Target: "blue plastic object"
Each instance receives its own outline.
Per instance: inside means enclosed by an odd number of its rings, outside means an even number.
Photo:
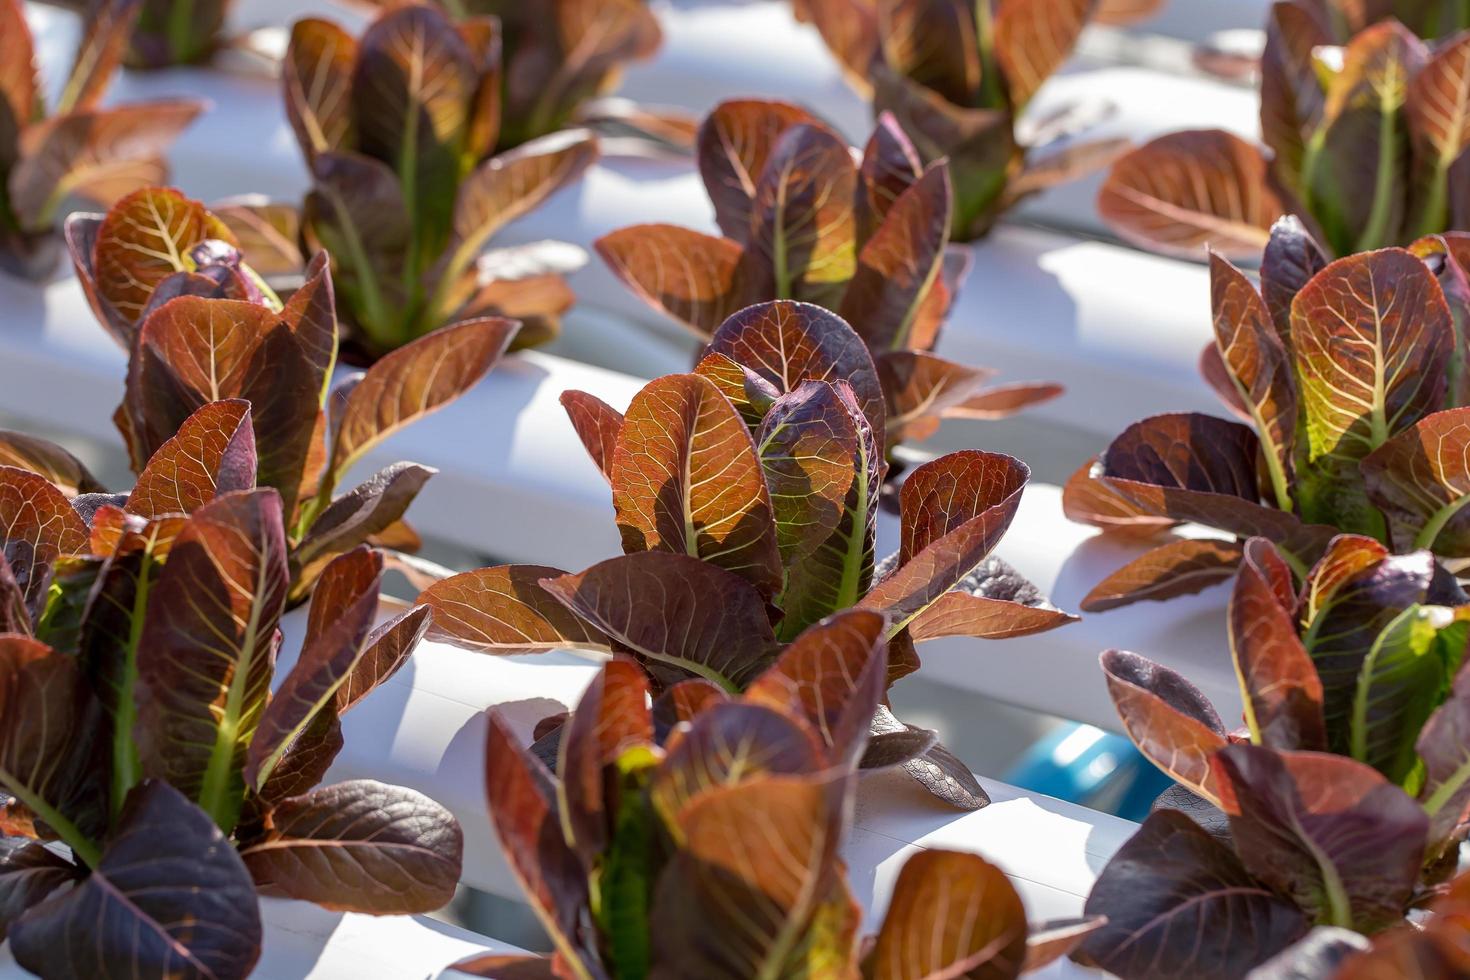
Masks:
[[[1004,776],[1005,781],[1022,788],[1137,821],[1145,819],[1155,798],[1171,784],[1171,780],[1142,756],[1127,738],[1084,724],[1070,723],[1060,726],[1035,744]]]

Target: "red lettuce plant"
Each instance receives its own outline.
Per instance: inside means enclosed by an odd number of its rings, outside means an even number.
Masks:
[[[1462,667],[1470,625],[1470,600],[1425,550],[1395,557],[1372,539],[1345,534],[1334,539],[1297,592],[1289,564],[1264,537],[1248,540],[1228,616],[1231,648],[1245,708],[1246,732],[1230,735],[1206,698],[1179,674],[1131,653],[1111,651],[1101,657],[1108,687],[1131,739],[1148,758],[1179,782],[1099,876],[1086,910],[1109,920],[1082,944],[1080,958],[1126,978],[1162,975],[1238,978],[1321,923],[1371,934],[1402,922],[1406,914],[1440,891],[1456,867],[1470,803],[1470,673]]]
[[[549,339],[573,297],[560,274],[580,264],[581,254],[562,244],[487,252],[491,236],[579,176],[596,156],[596,142],[587,132],[567,130],[491,158],[502,123],[500,29],[492,18],[470,18],[457,25],[436,7],[409,3],[388,9],[369,26],[360,43],[331,22],[307,18],[295,24],[282,71],[287,112],[314,180],[301,217],[306,242],[329,250],[354,340],[368,355],[379,356],[448,323],[489,313],[519,317],[526,325],[517,342],[525,347]]]
[[[336,492],[349,471],[373,448],[403,427],[453,401],[485,376],[507,347],[519,324],[494,316],[462,321],[425,335],[376,361],[369,369],[334,380],[338,337],[330,262],[322,253],[309,265],[306,280],[283,306],[240,259],[226,228],[204,208],[172,191],[148,188],[123,201],[107,217],[79,217],[67,228],[78,272],[102,324],[131,351],[124,400],[115,417],[141,484],[164,448],[175,444],[190,416],[208,402],[241,398],[254,406],[252,440],[259,449],[258,482],[277,490],[287,523],[292,603],[304,600],[328,560],[365,542],[412,546],[417,538],[401,517],[434,470],[411,462],[394,463],[343,495]]]
[[[651,58],[661,43],[661,29],[645,0],[543,0],[534,4],[516,0],[425,0],[462,22],[493,18],[498,24],[502,68],[499,79],[502,95],[500,125],[495,147],[501,151],[573,126],[590,124],[602,118],[603,106],[597,99],[614,91],[626,64]],[[390,6],[389,0],[360,0],[378,8]]]
[[[858,163],[843,140],[806,111],[782,102],[744,100],[721,103],[702,124],[698,139],[699,167],[724,238],[669,225],[639,225],[611,232],[595,244],[613,272],[647,302],[706,341],[732,313],[756,302],[785,298],[818,304],[842,316],[861,337],[877,368],[887,406],[884,448],[933,434],[944,417],[999,418],[1060,394],[1057,384],[1031,383],[986,387],[991,372],[949,362],[932,354],[943,322],[969,267],[969,254],[950,245],[952,184],[941,163],[923,167],[914,148],[890,114],[883,114]]]
[[[871,360],[849,326],[830,312],[811,305],[782,301],[753,306],[733,316],[717,331],[695,373],[667,376],[645,386],[624,415],[585,392],[567,392],[562,399],[587,449],[609,482],[625,554],[574,574],[536,565],[498,566],[454,576],[427,588],[420,600],[435,610],[435,635],[470,648],[503,655],[578,647],[632,655],[648,672],[659,691],[693,677],[728,693],[742,690],[809,626],[855,606],[888,616],[889,683],[918,668],[913,643],[942,636],[1004,637],[1044,631],[1072,620],[1045,601],[1036,588],[991,554],[1013,518],[1030,471],[1016,458],[977,451],[954,453],[914,469],[901,490],[902,547],[874,569],[877,503],[885,465],[873,434],[883,430],[884,396]],[[918,740],[905,766],[933,792],[959,806],[976,807],[987,801],[968,769],[944,748]],[[879,731],[906,729],[885,709],[875,723]]]
[[[1097,5],[1094,0],[822,0],[802,0],[797,9],[816,26],[858,90],[872,99],[876,112],[891,112],[927,162],[945,160],[953,182],[954,237],[967,242],[986,235],[1000,215],[1026,197],[1107,164],[1123,145],[1118,141],[1053,144],[1078,126],[1078,117],[1066,113],[1023,131],[1016,122],[1042,84],[1066,60]]]
[[[1331,251],[1341,257],[1467,226],[1470,204],[1464,192],[1470,165],[1470,109],[1459,95],[1470,85],[1470,33],[1457,33],[1432,49],[1396,19],[1379,20],[1364,5],[1293,0],[1272,7],[1261,71],[1261,133],[1269,152],[1221,130],[1186,131],[1163,136],[1117,160],[1099,195],[1099,211],[1120,235],[1146,248],[1197,258],[1205,245],[1232,257],[1251,257],[1265,244],[1272,223],[1284,213],[1299,213]],[[1466,19],[1467,11],[1455,4],[1398,4],[1420,29],[1432,29],[1440,16]],[[1323,48],[1344,42],[1339,64],[1322,56]],[[1358,30],[1350,38],[1340,37],[1345,25]]]
[[[738,698],[696,680],[676,684],[649,704],[650,683],[638,665],[618,658],[604,667],[563,729],[557,779],[494,712],[489,718],[485,782],[492,819],[509,862],[556,946],[555,957],[489,956],[456,965],[475,976],[600,978],[832,976],[898,980],[956,976],[1012,978],[1060,957],[1098,923],[1083,919],[1028,927],[1020,898],[1003,873],[976,854],[927,849],[904,864],[878,935],[859,942],[861,911],[849,890],[839,852],[849,826],[856,760],[872,750],[867,721],[878,707],[885,669],[884,617],[871,611],[851,610],[810,628]]]
[[[36,68],[34,46],[21,0],[0,0],[0,270],[31,278],[45,278],[55,270],[58,224],[72,201],[80,200],[106,205],[135,188],[164,180],[168,170],[162,153],[203,108],[197,100],[173,99],[100,108],[101,98],[122,57],[128,33],[138,11],[138,0],[101,0],[90,13],[80,47],[59,96],[48,106]]]
[[[127,977],[207,970],[212,977],[245,977],[258,957],[261,931],[254,890],[377,914],[429,911],[451,898],[460,871],[461,833],[448,811],[414,791],[364,780],[317,787],[343,742],[339,718],[402,664],[426,629],[428,609],[417,607],[374,630],[383,560],[366,546],[336,557],[323,572],[309,610],[300,655],[273,696],[271,687],[291,581],[285,517],[277,491],[253,488],[257,457],[246,402],[209,402],[191,416],[122,505],[101,494],[70,499],[47,478],[58,469],[82,490],[94,482],[58,446],[6,436],[7,454],[42,455],[47,473],[0,466],[0,742],[0,895],[0,929],[20,965],[46,976]],[[70,859],[44,846],[53,840],[69,846]]]
[[[1178,522],[1196,522],[1242,538],[1259,534],[1274,541],[1300,576],[1338,530],[1367,535],[1399,550],[1428,547],[1445,560],[1470,556],[1465,511],[1470,475],[1460,451],[1470,431],[1470,380],[1465,358],[1470,302],[1464,269],[1469,239],[1456,233],[1419,240],[1408,250],[1394,248],[1342,258],[1329,264],[1299,223],[1286,219],[1275,226],[1261,268],[1261,291],[1222,257],[1210,259],[1215,338],[1202,359],[1203,374],[1243,423],[1196,413],[1160,415],[1135,423],[1068,483],[1063,502],[1071,518],[1128,533],[1151,532]],[[1242,554],[1238,542],[1210,540],[1173,540],[1154,549],[1102,582],[1082,604],[1089,611],[1190,592],[1231,575]]]

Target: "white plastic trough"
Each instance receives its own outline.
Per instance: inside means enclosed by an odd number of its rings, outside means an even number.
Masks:
[[[619,552],[608,488],[580,445],[557,400],[563,390],[581,387],[622,410],[642,384],[636,379],[540,353],[510,357],[459,402],[401,432],[370,453],[359,475],[404,458],[440,469],[408,516],[423,533],[507,561],[532,561],[578,570]],[[1174,665],[1206,690],[1226,717],[1233,717],[1240,704],[1223,634],[1225,586],[1217,586],[1199,595],[1087,616],[1081,622],[1029,638],[990,642],[942,640],[922,646],[928,676],[1030,708],[1113,728],[1117,722],[1095,660],[1108,646],[1132,649]],[[126,358],[96,324],[75,280],[67,277],[44,289],[0,278],[0,412],[116,445],[111,416],[121,397]],[[1067,609],[1075,611],[1082,596],[1108,573],[1139,553],[1138,545],[1107,539],[1064,519],[1055,487],[1033,485],[999,553]],[[897,547],[896,520],[886,516],[880,524],[880,554]]]
[[[470,956],[520,952],[517,948],[424,916],[396,916],[382,917],[331,912],[305,902],[263,898],[261,905],[265,930],[262,954],[253,975],[268,980],[343,980],[370,977],[374,980],[421,980],[425,978],[464,976],[445,967]],[[8,944],[0,944],[0,980],[18,980],[33,976],[16,965]]]

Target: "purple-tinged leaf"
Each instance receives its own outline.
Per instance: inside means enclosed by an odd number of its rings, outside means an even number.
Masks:
[[[921,178],[923,167],[916,150],[890,112],[881,112],[863,152],[859,172],[859,192],[856,207],[858,241],[860,246],[870,239],[898,198]]]
[[[494,316],[459,322],[427,334],[378,360],[349,394],[336,429],[328,472],[337,480],[369,450],[400,429],[450,403],[481,380],[503,354],[518,326],[515,322]]]
[[[197,245],[211,239],[235,246],[234,234],[203,206],[173,188],[149,187],[137,191],[118,201],[107,213],[95,230],[90,256],[74,256],[81,281],[89,290],[95,311],[105,327],[109,327],[114,317],[131,328],[113,338],[128,345],[155,290],[166,280],[182,272],[192,272],[197,267],[190,254]]]
[[[911,346],[913,327],[928,293],[938,279],[951,227],[953,194],[947,168],[941,163],[935,163],[891,204],[881,222],[857,254],[857,267],[841,300],[840,313],[872,350],[902,349]]]
[[[1329,263],[1321,248],[1299,219],[1293,215],[1286,215],[1277,220],[1271,227],[1269,240],[1262,255],[1260,273],[1262,294],[1281,344],[1290,352],[1293,346],[1290,325],[1292,304],[1300,290]]]
[[[1030,470],[1022,462],[1003,454],[967,451],[950,454],[919,467],[907,478],[901,491],[902,535],[897,569],[887,576],[861,601],[863,606],[887,613],[895,633],[970,574],[996,547],[1015,515]]]
[[[0,465],[18,468],[40,474],[65,494],[73,498],[81,494],[100,492],[106,490],[78,459],[62,447],[44,439],[11,430],[0,430]]]
[[[1086,938],[1073,958],[1084,964],[1102,968],[1126,980],[1141,980],[1161,975],[1197,977],[1201,980],[1236,980],[1304,935],[1311,924],[1301,910],[1252,877],[1233,852],[1184,815],[1170,810],[1152,813],[1137,833],[1116,852],[1096,881],[1084,907],[1087,914],[1107,916],[1107,923]]]
[[[369,780],[353,780],[317,789],[282,802],[269,811],[267,832],[240,850],[242,858],[259,888],[336,910],[380,914],[417,914],[438,910],[453,897],[461,870],[462,836],[458,823],[444,807],[416,791]]]
[[[854,464],[860,453],[858,423],[847,410],[852,391],[843,383],[831,384],[809,381],[777,399],[766,413],[755,441],[765,483],[769,490],[782,564],[787,567],[806,558],[833,535],[846,514],[846,502],[853,483],[858,477]]]
[[[43,822],[73,849],[79,860],[94,864],[97,855],[95,842],[107,829],[105,779],[100,779],[102,713],[78,659],[24,636],[0,635],[0,790],[16,798],[33,817]]]
[[[15,581],[24,596],[27,607],[34,612],[42,601],[52,564],[61,557],[87,551],[88,530],[64,494],[41,475],[9,466],[0,466],[0,544]]]
[[[9,197],[15,216],[24,228],[49,227],[68,198],[75,197],[104,206],[141,187],[163,182],[167,172],[164,151],[204,108],[204,103],[187,99],[171,99],[84,110],[48,118],[27,129],[24,154],[8,175]]]
[[[887,407],[888,441],[892,443],[926,440],[938,430],[941,418],[967,404],[969,399],[982,391],[984,382],[994,373],[988,369],[966,367],[922,351],[903,350],[880,353],[875,362],[884,389]]]
[[[1425,850],[1428,817],[1415,801],[1368,766],[1346,757],[1310,752],[1279,752],[1252,745],[1231,745],[1215,754],[1212,765],[1238,852],[1251,874],[1324,922],[1369,931],[1400,921],[1413,892]]]
[[[1417,737],[1415,748],[1425,767],[1425,775],[1419,798],[1430,819],[1428,859],[1436,859],[1445,848],[1459,845],[1453,836],[1470,809],[1470,671],[1461,670],[1455,680],[1449,696],[1429,718]]]
[[[838,869],[839,826],[833,815],[835,788],[813,779],[768,776],[701,792],[677,817],[683,846],[658,881],[651,910],[654,975],[726,978],[787,975],[809,962],[844,962],[850,956],[860,913]],[[730,922],[730,909],[740,909],[746,928],[708,928],[710,923]]]
[[[1005,81],[1008,103],[1018,115],[1041,86],[1068,58],[1096,7],[1096,0],[1003,0],[997,5],[993,30],[994,55]]]
[[[1084,612],[1101,612],[1141,601],[1159,601],[1200,591],[1234,576],[1242,556],[1242,546],[1235,542],[1216,539],[1178,539],[1155,547],[1118,569],[1093,588],[1080,604]]]
[[[724,235],[738,244],[744,244],[749,238],[753,218],[752,209],[758,182],[778,140],[791,126],[816,121],[805,109],[784,103],[765,100],[731,100],[720,103],[706,118],[700,128],[697,140],[697,158],[701,176],[714,207],[716,220]]]
[[[851,764],[862,754],[873,716],[886,688],[887,663],[886,620],[877,613],[857,609],[847,610],[804,630],[781,654],[775,663],[747,688],[745,700],[767,705],[808,720],[835,764]]]
[[[363,645],[363,652],[357,663],[337,690],[334,702],[337,713],[344,714],[391,677],[404,665],[428,630],[431,622],[431,608],[425,605],[419,605],[387,621],[369,633]]]
[[[640,666],[631,660],[617,659],[606,663],[584,693],[569,721],[561,729],[559,776],[562,784],[563,818],[571,845],[590,868],[607,850],[618,803],[605,798],[608,775],[626,749],[653,744],[654,734],[653,720],[648,702],[649,680]]]
[[[485,784],[491,821],[512,870],[561,957],[576,961],[586,972],[588,963],[596,964],[595,938],[583,923],[588,897],[587,871],[565,839],[559,819],[552,776],[521,744],[504,720],[495,711],[489,712],[485,763]]]
[[[1337,260],[1317,275],[1298,294],[1292,306],[1291,330],[1306,439],[1305,458],[1325,485],[1303,487],[1300,508],[1312,520],[1317,512],[1346,530],[1372,532],[1376,521],[1360,488],[1342,484],[1357,467],[1357,462],[1440,406],[1446,393],[1448,362],[1455,343],[1453,321],[1439,285],[1423,262],[1405,250],[1390,249]]]
[[[1470,553],[1470,512],[1461,512],[1470,498],[1470,463],[1466,451],[1470,438],[1470,409],[1458,408],[1432,413],[1390,439],[1362,460],[1360,466],[1369,501],[1387,517],[1393,542],[1398,549],[1430,548],[1440,555],[1457,556]]]
[[[1154,416],[1133,424],[1115,439],[1100,461],[1099,476],[1133,507],[1158,518],[1201,523],[1241,536],[1264,536],[1305,560],[1315,559],[1332,535],[1332,528],[1303,524],[1291,514],[1260,503],[1261,476],[1257,468],[1259,441],[1249,427],[1196,412]]]
[[[755,372],[782,393],[791,392],[804,381],[848,382],[875,434],[886,432],[883,390],[871,357],[862,341],[841,318],[823,308],[811,304],[776,301],[749,306],[727,320],[711,340],[706,353],[718,353]]]
[[[1230,644],[1245,707],[1245,720],[1255,742],[1279,749],[1324,750],[1328,744],[1323,711],[1324,689],[1312,660],[1297,633],[1292,574],[1288,565],[1265,539],[1253,538],[1246,545],[1229,611]]]
[[[1202,693],[1178,673],[1132,653],[1112,649],[1102,654],[1101,661],[1108,688],[1126,731],[1142,753],[1159,768],[1211,803],[1220,803],[1218,777],[1211,765],[1212,756],[1227,745],[1224,727],[1216,711]]]
[[[1056,608],[1038,588],[1002,559],[993,555],[912,620],[905,632],[910,641],[917,642],[947,636],[964,636],[988,639],[1002,639],[1039,633],[1076,621],[1077,617]]]
[[[438,471],[415,463],[399,462],[385,468],[334,501],[312,522],[311,528],[293,554],[293,560],[300,566],[308,566],[331,558],[375,538],[399,522],[424,485]]]
[[[1241,403],[1245,406],[1260,441],[1275,502],[1283,509],[1291,509],[1290,486],[1297,411],[1297,399],[1289,357],[1275,330],[1266,304],[1251,282],[1237,269],[1219,255],[1211,255],[1211,302],[1216,343]]]
[[[1071,918],[1053,919],[1031,924],[1027,938],[1026,954],[1022,967],[1023,974],[1039,970],[1069,955],[1090,935],[1103,927],[1107,921],[1106,916],[1092,915]]]
[[[677,725],[691,722],[708,708],[731,699],[729,693],[722,687],[702,678],[691,678],[668,687],[653,701],[652,712],[656,741],[663,745]]]
[[[235,849],[209,817],[166,782],[149,780],[131,792],[112,835],[90,875],[77,886],[35,907],[11,928],[10,943],[18,964],[43,976],[84,976],[110,980],[146,975],[204,977],[241,980],[250,974],[260,954],[262,935],[259,906],[250,877]]]
[[[1165,517],[1155,515],[1123,496],[1094,474],[1102,471],[1097,457],[1084,464],[1069,477],[1063,488],[1063,510],[1068,518],[1079,523],[1090,524],[1115,533],[1132,537],[1145,537],[1154,535],[1172,526],[1175,522]],[[1208,349],[1214,351],[1213,344]]]
[[[762,597],[744,579],[713,564],[686,555],[656,552],[640,552],[604,561],[580,573],[543,579],[541,585],[576,615],[637,656],[662,687],[690,677],[702,677],[733,691],[741,688],[769,665],[777,649]]]
[[[623,424],[624,416],[595,396],[583,391],[569,390],[563,392],[559,400],[566,411],[579,438],[602,474],[610,481],[617,440]]]
[[[41,842],[19,837],[2,837],[0,841],[0,941],[4,941],[9,926],[30,908],[58,889],[75,882],[81,875],[81,869],[44,846]]]
[[[1303,639],[1321,680],[1329,746],[1334,751],[1349,755],[1351,723],[1363,668],[1384,630],[1409,607],[1425,601],[1434,578],[1435,560],[1429,552],[1386,557],[1353,571],[1353,565],[1374,554],[1374,549],[1351,539],[1339,546],[1334,564],[1316,570],[1309,580],[1309,586],[1317,590],[1302,607]],[[1332,583],[1324,579],[1343,575],[1328,592],[1322,589]]]
[[[164,442],[175,435],[189,416],[206,403],[237,398],[249,401],[255,434],[259,485],[275,488],[281,495],[284,513],[293,514],[297,495],[314,453],[319,452],[317,422],[320,412],[321,378],[312,358],[299,342],[291,326],[266,307],[243,301],[185,296],[173,299],[149,315],[140,328],[130,362],[124,402],[118,418],[129,443],[135,468],[139,470]]]
[[[757,182],[753,203],[751,233],[743,259],[744,272],[752,295],[817,303],[830,308],[837,305],[857,268],[855,202],[857,187],[857,169],[846,141],[819,123],[801,123],[786,130],[776,142]]]
[[[771,776],[806,776],[823,771],[831,762],[814,728],[803,723],[800,716],[775,705],[739,701],[710,705],[671,745],[668,756],[653,777],[650,798],[677,841],[683,829],[681,816],[688,806],[711,792]]]
[[[356,670],[366,651],[365,641],[378,608],[383,561],[377,552],[364,545],[340,556],[326,566],[314,592],[300,656],[262,712],[248,748],[243,778],[247,787],[258,792],[294,742],[308,726],[315,715],[336,698],[337,691]]]
[[[1258,148],[1222,130],[1194,130],[1165,134],[1116,160],[1099,193],[1098,208],[1105,221],[1122,237],[1143,248],[1197,260],[1207,246],[1230,258],[1253,259],[1267,243],[1271,226],[1286,210],[1267,180],[1268,163]]]

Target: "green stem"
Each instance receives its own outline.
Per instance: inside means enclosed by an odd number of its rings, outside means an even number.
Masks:
[[[193,13],[193,0],[173,0],[169,15],[168,38],[173,60],[177,63],[186,63],[194,60],[196,54],[192,29]]]
[[[235,755],[240,735],[239,728],[246,690],[250,682],[260,626],[261,604],[259,599],[265,592],[266,563],[262,562],[251,598],[251,606],[240,646],[240,660],[233,673],[207,765],[202,779],[198,803],[227,835],[232,831],[239,800],[231,798],[231,783],[235,768]]]
[[[1433,542],[1455,514],[1470,502],[1470,495],[1465,495],[1436,511],[1420,530],[1416,536],[1414,543],[1414,549],[1432,549]]]
[[[1378,248],[1385,244],[1397,177],[1394,159],[1396,146],[1395,135],[1397,116],[1386,104],[1380,104],[1380,121],[1378,167],[1376,174],[1373,203],[1368,222],[1359,238],[1355,251],[1362,252]],[[1386,89],[1392,89],[1392,84],[1386,84]]]
[[[113,752],[112,809],[114,817],[120,812],[127,795],[142,778],[141,761],[133,734],[137,712],[135,698],[137,675],[137,655],[140,645],[151,582],[151,543],[139,571],[138,584],[130,616],[129,633],[117,698],[112,745]]]
[[[997,60],[994,53],[994,24],[990,0],[975,0],[976,32],[981,74],[980,85],[980,100],[982,108],[1005,108],[1005,100],[1001,87]]]
[[[1447,161],[1442,158],[1437,161],[1434,177],[1429,190],[1429,197],[1422,210],[1418,227],[1415,233],[1415,238],[1441,233],[1448,223],[1447,204],[1448,170],[1451,161]]]
[[[68,818],[28,789],[5,770],[0,770],[0,780],[27,809],[51,828],[79,859],[89,867],[95,867],[100,860],[100,849]]]

